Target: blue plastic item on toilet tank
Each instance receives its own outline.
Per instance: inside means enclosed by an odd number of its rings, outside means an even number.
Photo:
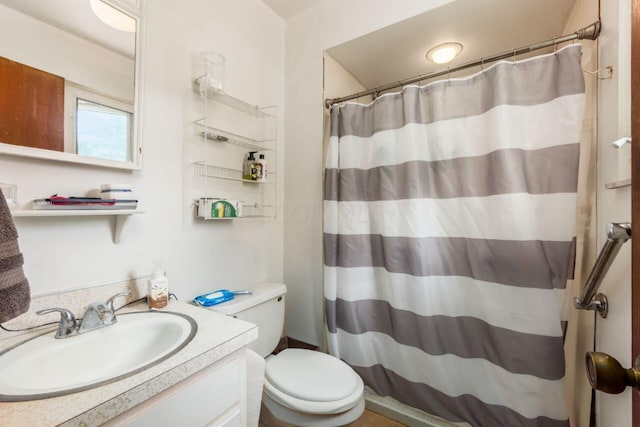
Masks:
[[[230,291],[225,289],[221,289],[198,296],[193,299],[193,302],[199,305],[206,307],[218,304],[234,299],[234,295],[248,295],[252,293],[248,291]]]

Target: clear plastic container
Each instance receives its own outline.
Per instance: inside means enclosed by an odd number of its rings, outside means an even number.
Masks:
[[[13,184],[0,183],[0,190],[3,194],[9,208],[13,209],[18,207],[17,194],[17,186]]]
[[[225,72],[225,57],[217,52],[211,51],[203,51],[200,55],[204,69],[204,74],[205,78],[203,79],[208,89],[214,89],[222,92]]]

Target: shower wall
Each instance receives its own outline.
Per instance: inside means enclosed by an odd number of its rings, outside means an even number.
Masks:
[[[598,66],[589,70],[612,66],[614,71],[611,79],[598,80],[598,106],[597,110],[598,124],[597,209],[596,246],[599,251],[606,239],[605,227],[608,222],[626,222],[631,220],[631,195],[630,186],[606,190],[605,184],[630,177],[630,155],[628,145],[619,151],[612,147],[611,142],[623,136],[630,136],[630,33],[631,25],[630,0],[601,0],[601,13],[603,28],[599,41]],[[609,298],[610,310],[606,320],[596,316],[596,350],[611,354],[625,367],[632,367],[634,356],[631,351],[631,247],[630,241],[622,247],[602,283],[600,290]],[[621,394],[613,395],[596,392],[596,417],[598,426],[631,426],[631,388]]]
[[[586,98],[584,118],[581,139],[584,144],[581,153],[579,179],[579,196],[577,202],[577,246],[575,279],[572,285],[574,295],[579,294],[581,287],[590,271],[596,256],[596,198],[597,194],[596,173],[596,154],[597,80],[585,72],[585,92]],[[584,366],[584,353],[593,349],[594,335],[594,313],[569,307],[569,321],[565,343],[565,398],[571,419],[576,426],[588,425],[591,414],[589,402],[591,401],[591,388],[586,378]],[[577,0],[563,30],[564,35],[590,24],[598,19],[598,6],[595,0]],[[580,41],[582,48],[582,68],[588,70],[597,69],[598,42],[587,40]]]
[[[324,89],[324,98],[335,98],[346,94],[355,93],[366,89],[359,81],[327,53],[324,54],[324,79],[323,83]],[[359,102],[368,102],[371,97],[367,97],[367,100],[359,100]]]

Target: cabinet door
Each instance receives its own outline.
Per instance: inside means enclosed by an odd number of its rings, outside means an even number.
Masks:
[[[246,425],[246,363],[244,357],[230,356],[192,376],[108,422],[106,426],[154,427],[173,426],[187,427],[220,426],[230,427]]]
[[[0,57],[0,124],[0,141],[9,144],[59,151],[64,152],[64,78]]]

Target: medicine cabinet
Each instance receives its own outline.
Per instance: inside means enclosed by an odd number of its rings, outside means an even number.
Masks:
[[[3,20],[0,29],[0,37],[14,42],[3,44],[0,55],[0,74],[3,80],[3,93],[0,99],[0,153],[9,155],[128,170],[141,170],[142,164],[141,125],[140,121],[142,88],[140,77],[143,55],[143,0],[117,0],[13,1],[3,0],[0,5]],[[94,6],[127,25],[126,32],[105,24],[94,10]]]
[[[207,220],[214,220],[255,217],[276,218],[277,194],[277,107],[273,106],[260,107],[231,96],[207,83],[208,78],[206,74],[193,81],[194,91],[202,97],[203,116],[193,122],[194,134],[201,146],[199,160],[193,163],[194,176],[200,180],[201,195],[195,200],[195,216]],[[243,163],[249,152],[257,152],[256,156],[263,154],[268,165],[265,179],[260,181],[243,179]],[[236,216],[217,215],[211,203],[220,199],[228,201],[239,208]]]

